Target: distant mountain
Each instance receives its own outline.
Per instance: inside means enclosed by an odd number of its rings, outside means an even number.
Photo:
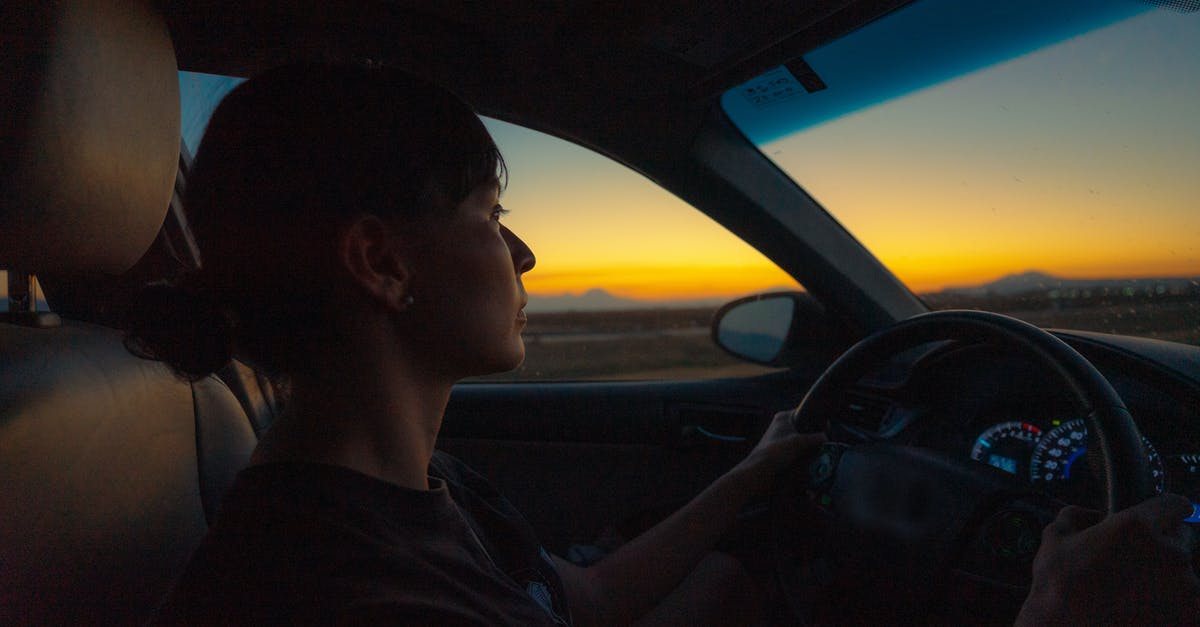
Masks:
[[[1000,295],[1005,296],[1061,288],[1063,283],[1064,279],[1036,270],[1030,270],[1022,273],[1007,275],[997,280],[980,285],[947,287],[941,291],[948,293],[974,295]]]
[[[1120,293],[1128,291],[1139,292],[1153,290],[1159,293],[1187,293],[1195,290],[1199,277],[1104,279],[1069,279],[1057,277],[1041,271],[1032,270],[1021,273],[1008,275],[994,281],[976,286],[947,287],[941,293],[974,296],[1013,296],[1035,292],[1094,291]]]
[[[615,296],[601,289],[592,289],[580,294],[565,293],[557,295],[542,295],[530,294],[526,310],[530,312],[537,312],[583,310],[609,310],[638,308],[638,301]]]
[[[531,313],[565,312],[570,311],[608,311],[662,308],[682,308],[718,306],[731,299],[719,298],[684,300],[651,300],[633,299],[616,296],[602,289],[594,288],[580,294],[567,293],[554,295],[542,295],[530,294],[526,310]]]

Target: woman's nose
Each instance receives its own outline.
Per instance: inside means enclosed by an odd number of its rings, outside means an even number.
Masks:
[[[515,270],[518,274],[522,274],[532,269],[536,263],[536,257],[528,245],[519,237],[509,229],[502,225],[513,261]]]

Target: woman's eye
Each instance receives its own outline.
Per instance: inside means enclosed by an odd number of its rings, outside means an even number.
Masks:
[[[499,221],[503,216],[508,214],[510,211],[505,209],[501,206],[497,205],[493,210],[491,216],[491,220]]]

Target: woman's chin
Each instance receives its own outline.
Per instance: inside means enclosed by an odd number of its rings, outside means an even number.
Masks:
[[[525,358],[525,348],[522,340],[518,337],[514,346],[506,350],[493,355],[489,359],[481,360],[479,372],[473,372],[470,376],[480,376],[505,373],[516,369],[521,366]]]
[[[524,345],[522,340],[518,337],[516,346],[506,363],[498,372],[506,372],[514,370],[520,367],[524,362],[526,354]]]

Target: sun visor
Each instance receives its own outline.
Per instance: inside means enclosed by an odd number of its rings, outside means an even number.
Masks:
[[[743,133],[756,144],[766,143],[951,80],[982,67],[998,64],[1039,49],[1154,9],[1149,4],[1127,0],[1004,0],[924,0],[898,10],[886,19],[869,24],[850,36],[832,42],[727,91],[722,98],[722,107]]]
[[[33,274],[75,277],[120,273],[134,264],[153,241],[163,221],[170,200],[178,160],[180,124],[179,90],[175,55],[165,22],[149,2],[111,1],[17,2],[0,3],[0,41],[5,42],[0,57],[0,109],[3,113],[0,146],[0,267]]]

